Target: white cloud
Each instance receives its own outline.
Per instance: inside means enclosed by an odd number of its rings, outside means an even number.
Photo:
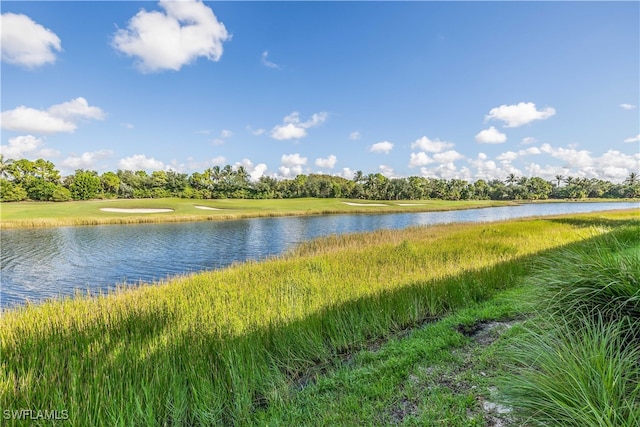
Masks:
[[[522,155],[535,155],[542,154],[542,151],[537,147],[530,147],[524,150],[519,150],[519,154]]]
[[[114,35],[112,43],[114,48],[127,55],[136,58],[136,65],[141,72],[156,72],[164,70],[177,70],[201,57],[218,62],[223,52],[223,43],[231,38],[223,23],[219,22],[212,10],[199,0],[180,1],[162,0],[158,3],[165,12],[141,10],[129,20],[127,29],[118,29]]]
[[[1,39],[0,40],[2,60],[9,63],[19,65],[28,68],[34,68],[49,63],[54,63],[56,59],[55,51],[62,51],[61,40],[54,32],[35,22],[30,17],[20,14],[6,13],[1,15],[0,22]]]
[[[5,111],[1,113],[1,125],[3,129],[26,132],[41,133],[74,132],[77,127],[76,120],[85,119],[103,119],[105,115],[103,111],[97,107],[89,106],[87,100],[81,97],[80,97],[64,103],[51,106],[48,110],[38,110],[30,107],[20,106],[12,110]]]
[[[355,131],[350,133],[349,138],[351,140],[359,140],[361,137],[361,133],[357,131]]]
[[[640,154],[635,156],[627,155],[616,150],[609,150],[601,156],[595,159],[595,163],[601,168],[608,167],[614,167],[625,168],[629,170],[638,170],[640,167]]]
[[[468,161],[476,170],[474,177],[477,179],[491,180],[496,179],[503,179],[507,174],[504,170],[499,167],[493,160],[488,160],[488,156],[484,153],[479,153],[476,159],[469,159]]]
[[[387,165],[379,165],[379,169],[381,174],[388,178],[393,178],[395,177],[395,173],[393,168]]]
[[[600,156],[592,156],[591,153],[585,150],[578,150],[571,145],[567,148],[559,147],[554,147],[548,144],[543,144],[540,148],[541,152],[562,160],[566,162],[560,167],[548,166],[543,168],[539,167],[531,168],[532,174],[550,180],[554,179],[555,174],[568,175],[589,178],[593,178],[606,179],[620,182],[626,178],[630,172],[640,170],[640,153],[633,155],[628,155],[616,150],[609,150]]]
[[[119,168],[125,170],[163,170],[165,166],[163,162],[152,158],[147,158],[146,155],[139,154],[131,156],[122,159],[118,162]]]
[[[305,137],[307,134],[306,130],[313,127],[316,127],[323,123],[327,119],[328,115],[326,112],[314,113],[310,119],[304,122],[301,121],[298,112],[293,112],[283,119],[283,125],[278,125],[273,128],[271,132],[271,137],[278,140],[299,139]]]
[[[298,166],[292,167],[280,166],[278,169],[279,173],[279,177],[284,178],[289,178],[294,177],[302,173],[302,167]]]
[[[109,150],[100,150],[95,152],[86,152],[79,156],[71,156],[67,158],[61,162],[61,166],[70,169],[93,169],[97,161],[108,158],[114,153]]]
[[[454,150],[449,150],[449,151],[433,154],[433,158],[436,162],[443,163],[452,163],[458,160],[462,160],[466,157]]]
[[[295,177],[303,172],[303,166],[307,164],[307,157],[301,157],[299,153],[289,155],[282,155],[281,160],[282,166],[279,167],[280,176],[286,178]]]
[[[348,179],[350,180],[354,178],[355,174],[355,173],[352,169],[348,168],[343,168],[342,171],[338,176],[340,176],[346,179]]]
[[[393,148],[394,144],[390,142],[386,141],[382,141],[374,144],[370,147],[370,152],[375,152],[388,154]]]
[[[24,135],[10,138],[7,145],[0,145],[0,153],[7,159],[12,159],[17,160],[22,158],[41,157],[54,157],[60,154],[55,150],[43,148],[44,142],[43,140],[32,135]]]
[[[187,157],[186,169],[191,170],[201,171],[208,168],[212,166],[222,166],[226,164],[226,160],[224,156],[219,156],[209,160],[201,161],[195,161],[193,157]],[[172,166],[177,170],[184,170],[185,168],[183,164],[176,166],[176,162],[172,161]]]
[[[485,120],[499,120],[505,122],[505,127],[518,127],[529,123],[535,120],[543,120],[555,115],[555,109],[552,107],[548,107],[542,110],[538,111],[534,103],[529,102],[527,103],[521,102],[515,105],[504,105],[491,109]]]
[[[246,126],[246,130],[252,134],[252,135],[257,136],[264,134],[267,131],[264,129],[260,128],[255,130],[250,126]]]
[[[210,164],[214,166],[221,166],[226,164],[226,158],[223,156],[218,156],[216,157],[215,157],[210,160]]]
[[[305,137],[307,134],[305,129],[297,126],[291,123],[288,124],[276,126],[271,133],[272,138],[279,140],[299,139]]]
[[[295,154],[286,155],[282,155],[281,160],[282,165],[289,167],[294,166],[302,166],[307,164],[307,160],[309,160],[305,157],[301,157],[299,153],[295,153]]]
[[[459,170],[457,168],[453,163],[446,163],[430,169],[425,167],[421,167],[421,175],[425,177],[439,178],[446,179],[465,179],[470,180],[471,176],[471,172],[468,168],[464,167]]]
[[[640,142],[640,134],[637,135],[637,136],[625,139],[624,141],[625,143],[629,143]]]
[[[631,110],[637,108],[637,106],[632,104],[623,103],[618,105],[620,106],[620,107],[626,110]]]
[[[261,56],[261,60],[263,65],[269,68],[275,69],[279,69],[280,68],[278,64],[272,62],[267,59],[268,57],[268,51],[264,51]]]
[[[521,144],[525,145],[532,144],[536,142],[536,139],[532,137],[525,137],[521,142]]]
[[[333,169],[337,161],[337,157],[335,155],[331,155],[327,158],[317,158],[315,161],[315,165],[321,168],[324,168]]]
[[[415,149],[419,149],[426,152],[431,152],[435,153],[440,152],[446,149],[454,146],[454,144],[450,142],[442,141],[436,139],[435,141],[431,140],[428,137],[424,136],[413,142],[410,148]]]
[[[134,129],[135,126],[133,124],[127,123],[121,123],[121,126],[127,129]]]
[[[508,151],[504,153],[503,153],[496,157],[497,160],[510,162],[518,158],[518,153],[512,151]]]
[[[496,159],[502,161],[510,162],[520,157],[530,155],[535,155],[542,154],[542,151],[537,147],[529,147],[529,148],[521,150],[517,152],[512,151],[508,151],[499,155]]]
[[[240,162],[236,162],[234,166],[235,166],[236,170],[239,166],[243,166],[248,173],[251,181],[258,181],[260,177],[264,176],[264,175],[268,168],[266,164],[262,163],[255,165],[253,163],[249,158],[245,158]]]
[[[495,144],[502,143],[506,142],[507,138],[506,135],[498,130],[493,126],[489,127],[491,128],[480,131],[475,137],[476,142],[481,143]]]
[[[48,111],[52,116],[61,118],[66,120],[70,120],[77,117],[79,118],[96,119],[100,120],[104,118],[104,112],[98,107],[89,106],[85,98],[79,97],[63,103],[51,106]]]
[[[574,148],[555,148],[545,142],[540,148],[541,152],[552,155],[552,157],[564,160],[569,168],[583,168],[591,166],[594,163],[589,151],[583,150],[577,150]]]
[[[7,130],[28,132],[41,133],[73,132],[77,126],[73,123],[57,117],[52,116],[48,111],[38,110],[28,107],[20,106],[12,110],[2,112],[1,115],[2,128]]]
[[[223,129],[221,132],[221,137],[224,138],[228,138],[232,136],[233,134],[233,132],[229,130]]]
[[[416,153],[412,153],[410,154],[410,158],[409,167],[411,168],[428,165],[429,164],[434,162],[434,160],[429,157],[425,152],[420,152]]]

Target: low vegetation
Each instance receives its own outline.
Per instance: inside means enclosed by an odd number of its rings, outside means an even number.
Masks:
[[[479,316],[492,317],[478,307],[532,274],[539,258],[558,256],[562,248],[585,244],[617,229],[636,234],[639,226],[636,212],[624,211],[497,223],[436,226],[325,238],[305,244],[285,256],[263,262],[238,265],[223,270],[190,275],[153,286],[143,286],[107,295],[54,301],[4,311],[0,323],[2,366],[0,373],[0,407],[65,409],[74,425],[216,425],[287,424],[287,420],[315,419],[311,407],[294,416],[301,389],[311,391],[328,384],[316,380],[324,367],[376,345],[419,325],[433,325],[439,338],[427,347],[406,352],[405,362],[391,361],[380,378],[371,378],[376,387],[353,390],[374,411],[376,394],[389,397],[384,386],[406,379],[415,361],[440,349],[458,348],[465,338],[436,328],[439,320],[474,326]],[[441,402],[421,402],[423,413],[442,410]],[[397,420],[397,414],[386,412],[371,422],[376,423]],[[475,407],[468,397],[463,406]],[[483,414],[472,414],[478,424]],[[515,314],[508,307],[501,312]],[[343,416],[352,409],[341,409]],[[417,420],[413,415],[402,419]]]
[[[574,248],[562,251],[552,258],[544,258],[539,264],[539,271],[529,280],[538,292],[536,308],[544,314],[533,320],[529,329],[511,348],[512,374],[504,383],[505,401],[515,409],[516,416],[530,425],[596,426],[631,427],[640,425],[640,231],[637,227],[616,232]]]

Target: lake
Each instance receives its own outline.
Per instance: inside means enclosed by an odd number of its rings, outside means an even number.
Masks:
[[[548,203],[454,211],[421,213],[337,215],[267,218],[205,222],[24,229],[0,230],[1,253],[0,262],[0,307],[4,308],[30,301],[35,302],[50,298],[74,294],[76,290],[97,292],[114,289],[118,284],[156,281],[174,275],[221,268],[236,262],[262,259],[282,253],[303,241],[327,235],[457,222],[486,222],[514,218],[618,209],[640,208],[640,203],[617,202],[613,203]]]

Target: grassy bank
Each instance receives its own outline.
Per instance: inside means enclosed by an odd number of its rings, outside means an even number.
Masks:
[[[438,211],[510,205],[514,202],[486,201],[451,201],[435,200],[413,201],[371,201],[340,199],[317,199],[313,198],[266,200],[232,199],[202,200],[167,198],[163,199],[103,200],[58,203],[52,202],[24,202],[0,204],[0,227],[5,228],[113,224],[196,221],[234,219],[258,217],[314,215],[348,213],[373,213]],[[122,213],[101,211],[102,208],[141,209],[171,209],[171,212],[157,213]],[[196,206],[216,209],[201,209]],[[386,206],[376,206],[382,203]]]
[[[539,425],[635,427],[640,424],[640,235],[635,229],[635,233],[612,233],[573,249],[561,251],[557,257],[543,258],[535,274],[526,281],[536,291],[535,310],[539,315],[531,321],[527,331],[512,347],[510,356],[513,374],[506,378],[502,388],[506,403],[514,407],[516,416],[532,425]]]
[[[67,410],[73,425],[247,425],[255,423],[265,413],[297,398],[296,388],[306,383],[314,371],[342,356],[363,349],[398,332],[472,307],[519,283],[529,273],[535,260],[569,245],[578,245],[619,228],[637,236],[639,224],[636,212],[623,211],[496,223],[437,226],[326,238],[305,244],[282,258],[183,277],[167,283],[126,290],[108,296],[52,302],[4,312],[0,321],[1,352],[0,407]],[[407,370],[390,368],[395,376],[407,374]]]

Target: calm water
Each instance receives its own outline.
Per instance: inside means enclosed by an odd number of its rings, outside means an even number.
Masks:
[[[342,215],[302,217],[265,218],[214,222],[45,228],[0,231],[1,247],[0,270],[1,276],[0,307],[65,295],[73,295],[76,289],[94,291],[112,289],[118,284],[157,280],[176,274],[220,268],[237,261],[254,260],[280,254],[300,242],[324,235],[387,229],[396,229],[414,225],[425,225],[455,222],[472,222],[493,221],[519,217],[633,208],[640,209],[639,203],[557,203],[443,212],[372,215]]]

